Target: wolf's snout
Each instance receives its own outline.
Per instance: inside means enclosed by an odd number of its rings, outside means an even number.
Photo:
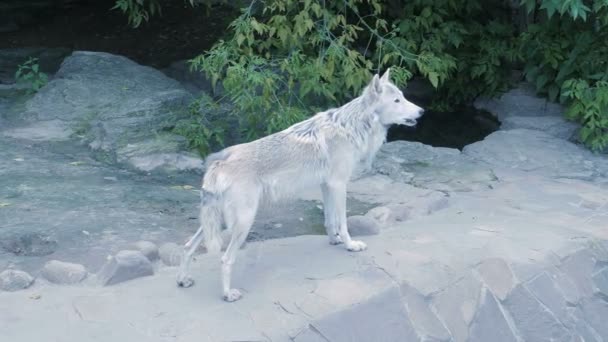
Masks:
[[[422,108],[420,108],[418,112],[418,117],[420,117],[424,114],[425,110]]]

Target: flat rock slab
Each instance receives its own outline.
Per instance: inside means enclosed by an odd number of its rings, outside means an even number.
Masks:
[[[382,146],[373,165],[373,169],[376,174],[386,175],[397,182],[409,184],[418,188],[448,192],[467,192],[490,188],[496,183],[497,179],[492,169],[485,164],[477,162],[456,149],[444,148],[436,148],[416,142],[397,141]]]
[[[563,117],[564,109],[561,105],[549,101],[545,98],[536,95],[533,85],[526,83],[521,83],[518,87],[514,88],[497,98],[492,99],[484,98],[480,98],[475,101],[474,106],[478,109],[486,110],[495,115],[502,121],[506,118],[514,116],[544,116]]]
[[[574,138],[576,133],[579,128],[579,125],[573,122],[567,121],[564,117],[552,116],[510,116],[503,119],[500,128],[501,130],[505,130],[521,128],[542,131],[557,138],[566,140],[570,140]]]
[[[35,123],[22,127],[12,129],[2,132],[2,134],[8,137],[33,141],[64,141],[69,140],[73,130],[64,122],[59,120],[51,120],[49,121],[44,121]]]
[[[245,298],[230,305],[221,300],[219,259],[202,253],[193,263],[191,273],[196,283],[193,288],[181,289],[175,285],[176,268],[161,268],[155,275],[105,287],[54,287],[34,286],[21,294],[0,293],[0,321],[10,320],[13,324],[0,326],[0,334],[17,342],[41,338],[62,338],[69,342],[88,340],[93,325],[113,326],[115,338],[137,338],[149,341],[251,340],[296,341],[348,341],[351,335],[338,335],[347,325],[360,336],[385,336],[389,340],[397,333],[415,340],[486,341],[499,335],[502,341],[514,341],[523,334],[531,338],[605,336],[597,317],[604,313],[603,300],[593,292],[603,284],[602,268],[608,260],[608,228],[588,219],[595,210],[582,206],[572,206],[584,198],[605,193],[606,188],[581,181],[532,178],[535,187],[506,179],[493,189],[481,192],[452,194],[450,199],[454,204],[430,215],[392,224],[377,235],[361,237],[370,248],[362,253],[349,253],[341,246],[330,246],[325,236],[306,236],[249,243],[239,254],[234,270],[233,285],[242,290]],[[509,287],[501,283],[505,270],[511,272]],[[22,296],[41,295],[39,301],[24,301]],[[36,329],[28,329],[32,320],[41,322]],[[72,332],[66,337],[65,328]]]
[[[591,180],[601,177],[606,177],[608,170],[608,159],[602,155],[595,155],[583,147],[540,131],[521,129],[516,129],[505,131],[498,131],[486,137],[483,141],[466,146],[463,151],[466,156],[485,163],[494,169],[505,170],[514,170],[540,174],[546,177],[559,178],[571,178],[587,180]]]

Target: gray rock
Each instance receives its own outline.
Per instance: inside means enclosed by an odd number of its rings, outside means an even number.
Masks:
[[[461,153],[456,149],[434,147],[415,142],[395,141],[382,146],[377,155],[373,165],[374,172],[388,176],[396,181],[411,184],[421,188],[443,191],[458,191],[467,192],[479,189],[486,189],[492,186],[497,180],[495,175],[489,167],[481,163],[477,163]]]
[[[470,329],[469,335],[470,337],[468,341],[475,342],[484,342],[488,341],[503,342],[514,342],[518,341],[502,311],[500,305],[490,291],[488,291],[484,288],[481,293],[480,304]]]
[[[401,288],[402,299],[414,328],[423,341],[447,341],[451,339],[451,335],[443,324],[431,309],[427,299],[417,290],[407,285],[402,285]]]
[[[523,339],[527,341],[539,341],[543,340],[568,341],[572,341],[572,335],[566,328],[547,307],[542,304],[527,288],[520,284],[513,289],[504,303],[505,308],[508,310],[518,331]]]
[[[0,274],[0,289],[6,291],[15,291],[28,288],[34,283],[34,278],[27,273],[22,271],[9,269],[4,271]]]
[[[42,269],[41,273],[44,278],[54,284],[75,284],[84,280],[87,276],[87,270],[83,265],[55,260],[51,260],[46,263]]]
[[[485,259],[478,267],[477,270],[485,283],[495,296],[501,300],[505,299],[515,284],[515,279],[509,266],[504,260],[496,258]]]
[[[398,288],[393,287],[360,303],[316,320],[310,323],[310,332],[304,332],[297,336],[294,340],[298,342],[313,341],[319,341],[316,337],[321,337],[320,341],[346,342],[347,341],[416,341],[420,340],[414,331],[404,307],[401,303]]]
[[[125,250],[119,252],[104,265],[98,274],[98,278],[102,285],[106,286],[111,285],[141,277],[153,275],[154,271],[151,263],[142,253],[138,251]]]
[[[23,127],[19,127],[7,130],[1,133],[4,135],[12,138],[29,140],[34,141],[64,141],[69,140],[72,133],[72,131],[65,122],[58,120],[52,120],[39,122]]]
[[[160,169],[167,171],[197,171],[202,172],[204,168],[203,161],[199,156],[192,153],[184,152],[178,152],[185,149],[186,142],[184,138],[170,134],[162,134],[149,139],[128,144],[116,151],[116,157],[118,162],[127,164],[139,170],[148,172],[153,170]]]
[[[368,211],[365,215],[383,225],[391,225],[399,222],[403,222],[415,216],[431,213],[432,204],[430,205],[424,201],[420,196],[413,201],[406,204],[399,204],[382,206],[376,207]],[[420,200],[422,201],[415,201]]]
[[[66,58],[52,81],[27,102],[23,118],[35,122],[58,120],[63,122],[78,136],[85,140],[96,153],[96,158],[109,162],[122,162],[149,167],[159,167],[158,163],[145,162],[140,159],[150,154],[178,153],[185,148],[183,140],[176,144],[165,144],[171,135],[166,133],[160,134],[165,129],[172,126],[185,111],[186,106],[192,97],[178,82],[167,77],[158,70],[139,65],[125,57],[99,52],[87,52],[79,51]],[[159,164],[163,165],[175,160],[175,158]]]
[[[608,298],[608,267],[603,267],[598,271],[593,274],[592,278],[594,282],[596,288],[598,292],[606,298]]]
[[[469,327],[474,317],[478,304],[481,293],[481,282],[471,275],[465,277],[461,280],[434,296],[432,303],[439,317],[451,333],[454,341],[461,342],[467,341],[469,337]]]
[[[575,286],[581,297],[588,297],[593,295],[595,286],[592,277],[596,262],[594,255],[587,249],[583,249],[567,257],[559,267],[562,272],[565,273]]]
[[[160,258],[165,265],[170,266],[176,266],[180,264],[183,250],[183,248],[174,243],[170,242],[171,243],[165,243],[159,247],[159,254]]]
[[[464,147],[463,153],[472,158],[486,163],[494,168],[531,172],[549,177],[558,177],[590,180],[608,171],[605,167],[606,162],[583,147],[539,131],[523,129],[516,129],[507,131],[498,131],[491,134],[482,141]]]
[[[571,318],[568,309],[568,303],[552,277],[548,273],[544,272],[540,274],[540,275],[526,283],[527,289],[562,323],[570,323]]]
[[[379,234],[381,229],[379,222],[370,217],[366,216],[359,215],[355,215],[347,218],[347,224],[349,232],[352,236],[356,236],[375,235]]]
[[[547,99],[537,96],[533,87],[528,83],[522,83],[517,87],[505,93],[498,98],[492,99],[484,98],[480,98],[475,101],[474,107],[478,109],[486,110],[498,117],[501,121],[508,117],[517,116],[546,116],[563,117],[564,111],[563,107],[558,104],[549,102]]]
[[[23,256],[45,256],[54,253],[58,246],[57,241],[53,238],[45,233],[33,232],[25,232],[16,234],[3,238],[0,242],[0,247],[4,250],[13,254]]]
[[[577,307],[573,309],[572,308],[571,313],[572,319],[574,320],[572,324],[573,335],[577,337],[579,341],[603,342],[604,340],[592,326],[585,321],[584,314],[581,309],[582,308]]]
[[[134,157],[128,160],[128,163],[135,168],[142,171],[151,171],[161,169],[168,172],[175,171],[195,171],[202,173],[204,169],[203,160],[196,155],[189,153],[157,153],[148,155]]]
[[[608,324],[606,324],[606,317],[608,317],[608,301],[599,299],[599,301],[597,297],[591,297],[582,301],[581,306],[583,312],[583,316],[585,320],[597,333],[600,336],[605,340],[608,335]]]
[[[544,116],[512,116],[503,118],[501,128],[503,130],[522,128],[542,131],[557,138],[568,140],[572,139],[575,135],[579,127],[579,125],[573,122],[569,122],[564,117]]]
[[[153,243],[149,241],[139,241],[134,243],[133,242],[132,248],[133,248],[140,251],[148,260],[153,261],[158,260],[159,258],[159,250],[157,246]]]

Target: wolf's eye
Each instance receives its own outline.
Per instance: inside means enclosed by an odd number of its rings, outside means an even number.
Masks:
[[[399,103],[400,101],[400,99],[395,99],[394,101],[395,103]]]

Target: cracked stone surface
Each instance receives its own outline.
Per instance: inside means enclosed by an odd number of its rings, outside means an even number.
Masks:
[[[245,248],[240,250],[233,272],[233,285],[245,295],[240,301],[228,304],[221,299],[220,261],[201,250],[193,260],[191,272],[196,286],[186,289],[176,287],[176,258],[184,241],[197,229],[199,174],[143,175],[93,160],[88,150],[68,140],[39,141],[13,135],[13,126],[0,126],[0,271],[13,274],[18,269],[29,272],[28,288],[0,293],[0,336],[8,341],[163,341],[399,341],[608,341],[608,294],[608,160],[570,142],[534,129],[501,130],[461,151],[405,142],[391,142],[382,148],[371,172],[349,183],[348,216],[376,220],[378,234],[358,237],[369,245],[365,252],[349,253],[341,246],[330,246],[324,233],[320,190],[302,191],[293,202],[279,203],[262,209]],[[70,286],[52,284],[38,277],[45,262],[54,259],[81,264],[95,274],[111,255],[115,261],[119,251],[131,248],[139,241],[142,249],[159,245],[159,260],[137,252],[136,265],[145,264],[145,277],[134,277],[127,271],[123,282],[103,287],[96,275]],[[509,94],[497,105],[512,114],[546,115],[537,102],[514,104]]]

